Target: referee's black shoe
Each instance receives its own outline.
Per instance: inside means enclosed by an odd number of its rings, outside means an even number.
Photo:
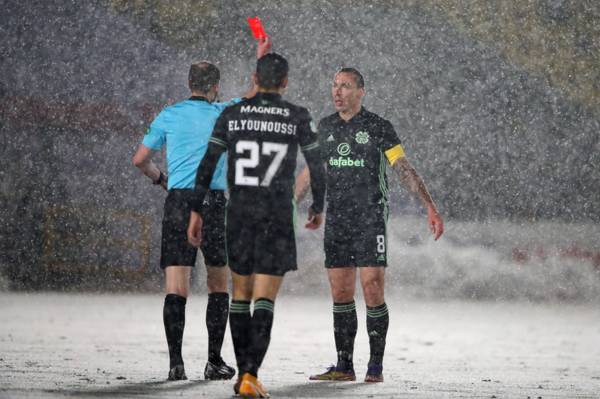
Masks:
[[[177,365],[171,368],[168,375],[168,380],[171,381],[183,380],[187,380],[187,377],[185,373],[184,366],[182,363],[181,365]]]
[[[204,373],[204,378],[207,380],[228,380],[232,378],[236,374],[235,369],[229,366],[221,359],[220,362],[215,362],[215,363],[208,361],[205,368]]]

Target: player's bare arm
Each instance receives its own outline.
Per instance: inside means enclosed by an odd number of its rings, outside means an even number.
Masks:
[[[428,211],[428,222],[429,226],[436,241],[444,232],[443,221],[428,191],[424,182],[405,156],[393,162],[392,168],[398,175],[404,186],[410,191],[418,196],[424,206]]]
[[[133,157],[132,161],[135,166],[141,170],[143,174],[150,178],[154,184],[160,184],[167,191],[167,178],[165,174],[161,172],[159,168],[152,162],[152,158],[155,151],[149,148],[142,144],[140,144],[136,152]]]

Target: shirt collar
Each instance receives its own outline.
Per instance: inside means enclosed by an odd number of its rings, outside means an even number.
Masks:
[[[256,94],[256,98],[263,99],[271,101],[277,101],[281,99],[281,95],[278,93],[267,93],[259,92]]]
[[[210,103],[210,102],[206,97],[202,96],[192,96],[188,99],[194,101],[204,101],[208,103]]]
[[[337,118],[337,122],[341,124],[342,123],[350,123],[359,122],[365,119],[367,112],[368,111],[362,105],[361,108],[357,114],[353,116],[350,120],[346,121],[342,119],[339,113],[336,113]]]

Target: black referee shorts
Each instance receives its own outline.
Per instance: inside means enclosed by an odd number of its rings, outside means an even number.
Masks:
[[[324,236],[325,262],[325,268],[346,267],[350,266],[359,267],[378,266],[387,267],[387,237],[386,233],[387,213],[387,205],[378,205],[363,213],[349,212],[337,212],[329,208],[326,217]]]
[[[282,276],[287,272],[297,269],[295,234],[294,227],[294,210],[290,203],[289,208],[280,204],[272,206],[262,206],[261,208],[267,210],[262,213],[251,207],[236,207],[232,200],[228,207],[226,228],[228,257],[230,269],[234,272],[241,275],[250,275],[254,273]]]
[[[198,250],[187,242],[187,230],[191,209],[189,202],[193,189],[170,189],[164,205],[164,212],[162,226],[161,251],[161,258],[160,265],[163,270],[168,266],[194,266]],[[223,190],[210,190],[205,198],[202,210],[203,220],[202,241],[201,248],[206,266],[220,267],[227,264],[225,237],[225,219],[226,199]]]

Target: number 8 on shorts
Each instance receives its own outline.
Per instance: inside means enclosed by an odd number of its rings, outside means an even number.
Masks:
[[[385,236],[383,235],[378,235],[376,236],[377,242],[377,252],[380,253],[385,253]]]

